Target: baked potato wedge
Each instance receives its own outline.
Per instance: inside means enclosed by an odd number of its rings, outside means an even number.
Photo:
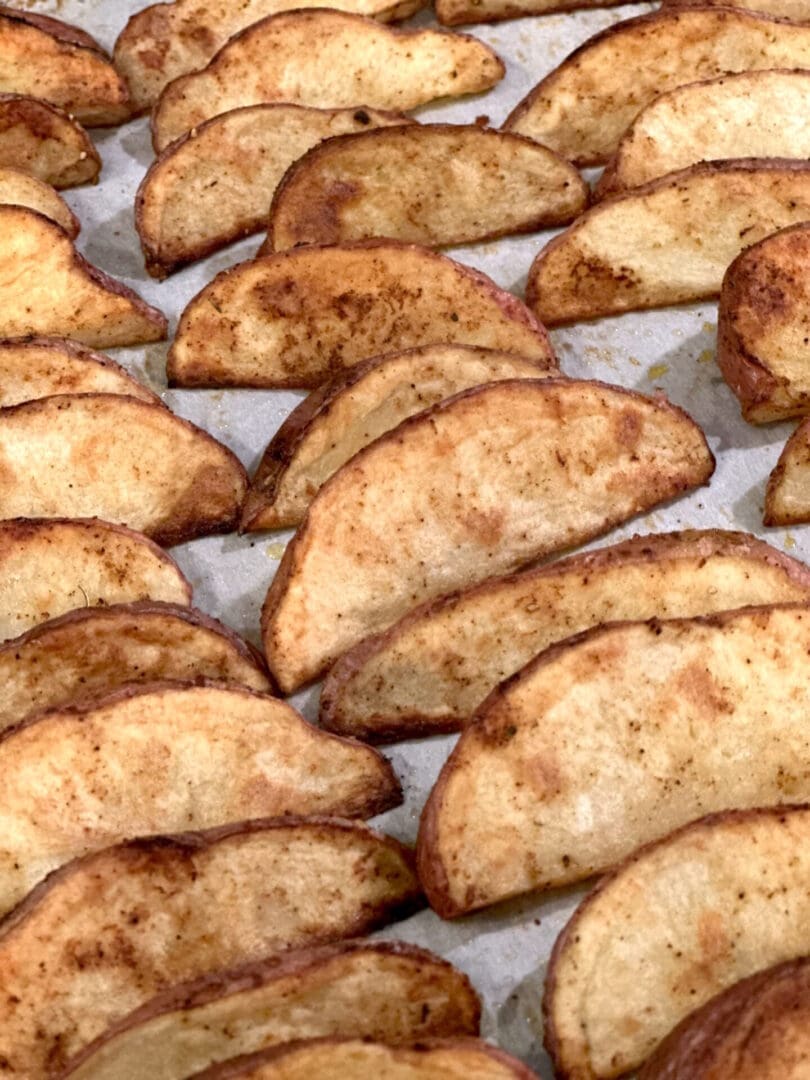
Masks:
[[[59,190],[97,181],[101,166],[101,159],[86,132],[68,113],[49,103],[30,96],[15,94],[0,94],[0,165],[18,168]]]
[[[67,394],[30,401],[0,410],[0,506],[5,517],[98,517],[139,530],[165,547],[211,533],[229,531],[236,525],[248,482],[246,472],[234,454],[202,429],[172,414],[167,408],[128,396],[109,394]]]
[[[777,464],[769,476],[765,495],[764,524],[768,526],[780,526],[810,522],[810,418],[806,418],[791,435],[781,453]]]
[[[357,14],[323,8],[284,12],[264,18],[232,37],[204,69],[174,79],[162,92],[152,113],[153,144],[157,152],[207,119],[240,106],[280,102],[328,108],[365,106],[380,109],[409,110],[437,98],[459,96],[489,89],[502,79],[505,71],[502,61],[490,48],[471,36],[432,29],[394,29]]]
[[[268,235],[260,255],[308,244],[335,244],[385,237],[428,246],[445,246],[480,241],[567,223],[584,210],[588,200],[588,187],[575,168],[548,149],[526,138],[475,125],[427,124],[336,136],[314,147],[289,168],[274,194],[269,214]]]
[[[98,520],[63,519],[43,520],[18,519],[0,521],[0,640],[18,636],[32,627],[74,609],[149,600],[185,605],[191,604],[192,588],[172,558],[148,538],[127,528]]]
[[[191,681],[209,679],[242,685],[263,693],[273,690],[264,663],[258,652],[229,628],[197,610],[175,604],[147,601],[123,605],[78,609],[40,625],[13,640],[0,645],[0,683],[4,688],[0,703],[0,733],[43,711],[67,708],[86,699],[105,696],[125,685],[166,680]]]
[[[0,736],[0,768],[4,777],[0,846],[0,916],[10,910],[48,873],[70,860],[124,840],[160,831],[207,829],[246,819],[296,814],[338,814],[345,817],[370,817],[400,803],[403,794],[388,760],[368,747],[324,733],[306,722],[285,702],[236,685],[210,682],[198,684],[163,682],[125,687],[102,699],[42,714]]]
[[[810,806],[795,806],[712,814],[641,850],[600,883],[580,905],[557,940],[549,965],[544,998],[546,1046],[560,1075],[586,1080],[619,1076],[638,1067],[678,1022],[721,990],[762,969],[810,952]]]
[[[320,697],[320,725],[330,730],[369,740],[400,739],[461,728],[491,691],[549,646],[592,627],[615,620],[684,617],[761,604],[810,601],[810,569],[750,535],[712,530],[642,536],[483,584],[420,606],[378,636],[366,639],[342,656],[328,673]]]
[[[0,953],[5,991],[0,1007],[0,1049],[8,1071],[32,1077],[57,1073],[69,1059],[114,1023],[173,984],[290,948],[324,943],[372,930],[420,907],[420,894],[410,851],[394,840],[357,823],[335,818],[287,818],[237,822],[212,830],[134,840],[78,859],[51,873],[0,925]]]
[[[747,9],[772,16],[801,23],[810,22],[810,4],[805,0],[663,0],[663,7],[678,9],[688,6],[713,7],[717,6]]]
[[[777,230],[810,218],[810,162],[772,159],[742,159],[704,163],[676,172],[594,206],[538,254],[528,274],[526,301],[542,321],[552,325],[697,300],[718,295],[728,266],[745,247]]]
[[[404,421],[356,455],[321,488],[293,540],[288,544],[262,609],[262,634],[269,666],[285,692],[314,679],[357,641],[392,624],[417,603],[513,569],[600,534],[637,513],[708,482],[715,464],[701,431],[686,414],[668,403],[594,381],[525,379],[499,382],[466,390]]]
[[[549,14],[577,10],[610,7],[616,4],[618,0],[436,0],[435,5],[436,17],[440,24],[447,26],[456,26],[470,24],[490,23],[528,16]]]
[[[510,114],[504,128],[538,140],[579,166],[605,164],[615,152],[621,139],[642,109],[663,93],[688,83],[742,71],[773,68],[810,69],[810,26],[791,24],[739,8],[664,8],[650,14],[616,23],[587,40],[537,85]]]
[[[165,991],[117,1023],[69,1064],[63,1076],[78,1080],[181,1080],[213,1063],[298,1039],[330,1036],[372,1039],[394,1045],[419,1043],[428,1038],[477,1035],[481,1006],[468,978],[445,961],[425,950],[396,942],[356,941],[291,951],[280,957],[262,958],[239,969],[208,975]]]
[[[59,225],[71,239],[75,239],[81,229],[79,221],[64,201],[50,185],[18,169],[0,165],[0,205],[8,205],[24,207],[34,210]]]
[[[209,120],[168,146],[146,173],[136,195],[135,218],[147,271],[158,279],[237,240],[266,228],[271,197],[289,166],[314,145],[331,136],[386,126],[413,123],[406,115],[360,108],[318,109],[288,104],[270,104],[235,109]]]
[[[247,531],[297,526],[303,518],[311,500],[328,478],[364,447],[414,414],[471,386],[508,379],[543,377],[543,366],[512,354],[466,346],[432,345],[369,359],[338,375],[308,396],[290,413],[269,444],[252,479],[243,508],[241,528]]]
[[[18,206],[0,205],[0,337],[51,335],[69,338],[100,348],[138,344],[166,339],[167,321],[161,312],[147,304],[130,289],[90,264],[80,255],[63,229],[37,212]]]
[[[473,345],[516,353],[555,369],[556,359],[544,328],[520,301],[483,274],[427,249],[384,240],[361,244],[296,250],[247,262],[221,273],[186,306],[168,355],[167,376],[172,386],[314,387],[368,357],[434,343]]]

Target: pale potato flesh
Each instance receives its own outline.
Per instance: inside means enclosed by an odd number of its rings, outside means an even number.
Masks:
[[[235,967],[257,956],[357,935],[381,925],[418,907],[419,890],[409,851],[390,838],[354,823],[335,818],[281,818],[237,823],[206,832],[136,840],[80,858],[54,872],[0,924],[0,957],[5,992],[0,1007],[0,1053],[8,1071],[32,1077],[53,1073],[112,1024],[170,985],[221,969]]]
[[[545,323],[552,325],[706,298],[718,295],[727,267],[743,249],[775,231],[810,218],[810,162],[745,159],[700,164],[662,178],[593,207],[539,253],[530,269],[527,285],[527,303]]]
[[[810,600],[810,569],[748,534],[707,531],[643,536],[516,575],[483,584],[460,594],[428,603],[410,613],[383,634],[362,642],[340,659],[327,675],[320,697],[320,724],[328,729],[366,739],[401,738],[462,727],[490,692],[550,645],[592,627],[615,620],[684,617],[758,604]]]
[[[720,813],[697,822],[639,853],[602,882],[578,908],[556,945],[546,982],[546,1041],[559,1071],[575,1080],[616,1077],[637,1067],[680,1020],[719,991],[760,969],[810,952],[810,808],[798,807]]]
[[[101,169],[101,160],[86,132],[71,116],[49,103],[24,95],[0,94],[0,165],[18,168],[58,189],[68,188],[95,181]]]
[[[701,431],[685,414],[666,403],[594,382],[549,379],[507,381],[467,390],[407,420],[359,453],[322,487],[285,554],[268,593],[262,612],[262,635],[271,670],[287,692],[312,679],[359,640],[392,624],[414,604],[508,571],[607,531],[612,525],[709,480],[714,464]]]
[[[433,343],[465,344],[513,352],[552,367],[557,363],[544,328],[520,301],[480,273],[429,250],[392,241],[376,241],[365,244],[296,250],[242,264],[217,276],[186,306],[168,356],[167,373],[171,386],[312,387],[370,357]]]
[[[810,519],[810,418],[803,421],[789,438],[768,481],[765,500],[764,524],[772,526],[807,523]]]
[[[240,106],[283,101],[323,108],[366,106],[381,109],[409,110],[437,98],[458,96],[488,90],[504,77],[504,65],[491,49],[473,37],[429,29],[396,30],[356,14],[326,9],[281,13],[254,24],[225,45],[205,69],[176,79],[163,90],[151,117],[155,150],[162,151],[171,141],[211,117]]]
[[[50,185],[16,168],[0,166],[0,204],[7,204],[25,207],[34,210],[58,224],[73,240],[81,229],[78,220],[64,201]]]
[[[314,495],[328,478],[360,450],[410,416],[462,390],[485,383],[521,377],[542,378],[544,367],[511,354],[465,346],[435,345],[377,358],[356,366],[310,395],[290,415],[268,445],[252,481],[243,509],[242,528],[251,531],[299,525]]]

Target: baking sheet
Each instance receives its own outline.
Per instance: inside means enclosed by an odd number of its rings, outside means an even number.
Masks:
[[[703,426],[718,462],[711,485],[632,523],[589,546],[602,546],[641,531],[660,531],[690,527],[742,528],[801,558],[810,558],[810,533],[762,528],[764,484],[793,425],[781,423],[760,430],[746,425],[714,362],[716,304],[703,303],[666,311],[633,314],[553,331],[551,336],[566,375],[600,379],[648,393],[660,388]],[[429,910],[387,929],[380,936],[418,943],[446,957],[470,976],[484,1001],[483,1033],[536,1068],[544,1078],[552,1074],[542,1047],[540,1007],[544,970],[553,942],[585,889],[572,889],[504,905],[495,911],[444,924]],[[183,307],[218,271],[254,255],[263,237],[245,240],[159,283],[146,276],[132,218],[135,190],[152,158],[147,119],[114,130],[91,133],[104,161],[100,185],[63,193],[83,224],[78,246],[89,260],[123,280],[169,316],[171,337]],[[506,79],[490,93],[416,111],[419,118],[467,123],[484,114],[499,125],[528,90],[583,40],[611,23],[651,10],[651,4],[634,5],[466,28],[496,49],[508,65]],[[258,644],[259,609],[291,532],[245,536],[211,537],[172,550],[194,587],[195,603]],[[157,392],[175,412],[204,427],[234,450],[249,470],[254,468],[269,438],[304,394],[287,391],[169,391],[165,385],[166,344],[115,350],[111,354]],[[408,842],[415,839],[420,809],[455,737],[403,742],[386,750],[404,784],[406,803],[373,823]],[[501,285],[521,295],[530,262],[551,232],[449,250],[455,259],[485,271]],[[58,16],[91,32],[109,49],[129,16],[144,5],[140,0],[18,0],[19,6]],[[292,699],[309,719],[317,718],[317,687]],[[409,22],[423,26],[435,25],[432,15],[424,12]]]

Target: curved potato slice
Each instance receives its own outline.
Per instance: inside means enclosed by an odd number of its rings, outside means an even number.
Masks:
[[[129,95],[124,82],[98,44],[85,32],[52,18],[2,6],[0,10],[0,50],[3,60],[0,76],[0,91],[41,98],[66,110],[85,126],[101,126],[123,123],[130,115]]]
[[[506,379],[543,377],[543,366],[512,354],[463,346],[433,345],[362,362],[313,392],[288,416],[267,447],[254,476],[244,504],[241,528],[248,531],[297,526],[304,516],[309,504],[324,482],[361,449],[410,416],[468,387]]]
[[[327,676],[320,697],[320,724],[327,729],[371,740],[405,738],[456,729],[464,724],[492,690],[552,644],[597,625],[615,620],[684,617],[753,605],[810,600],[810,569],[750,535],[710,530],[634,537],[624,542],[481,585],[422,605],[380,635],[364,640],[338,660]]]
[[[534,15],[539,15],[615,6],[619,0],[435,0],[436,17],[440,24],[450,26],[499,22],[505,20]]]
[[[161,830],[207,829],[242,820],[288,814],[337,814],[347,817],[370,817],[402,802],[401,788],[387,759],[365,746],[327,734],[307,723],[286,703],[241,687],[226,684],[151,683],[126,687],[100,700],[37,716],[0,736],[0,768],[5,782],[0,814],[0,914],[6,914],[45,875],[70,860],[117,842]]]
[[[614,156],[603,173],[594,194],[597,199],[643,185],[664,175],[705,161],[746,157],[763,158],[807,159],[810,155],[810,71],[759,70],[681,86],[657,98],[640,113],[623,137]]]
[[[416,603],[486,579],[600,534],[637,513],[709,481],[715,464],[701,431],[685,413],[662,400],[594,382],[550,379],[505,381],[467,390],[409,419],[365,448],[331,478],[314,498],[305,520],[286,550],[262,610],[262,633],[270,669],[286,691],[313,679],[357,641],[392,624]]]
[[[526,301],[549,326],[717,296],[728,266],[745,247],[779,229],[810,218],[810,162],[790,160],[745,159],[704,163],[667,176],[592,207],[537,255],[528,274]]]
[[[443,917],[456,916],[532,890],[563,886],[605,871],[639,847],[708,812],[810,799],[810,778],[806,777],[805,717],[810,701],[810,601],[798,606],[756,608],[684,620],[619,623],[571,638],[545,651],[488,697],[462,734],[423,811],[418,850],[420,878],[431,903]]]
[[[146,537],[127,528],[98,520],[59,519],[49,520],[18,519],[0,522],[0,640],[17,636],[33,626],[77,608],[151,600],[180,604],[191,604],[191,587],[172,558]]]
[[[96,347],[112,347],[164,340],[168,322],[161,312],[147,304],[130,289],[87,262],[78,252],[62,228],[34,211],[16,206],[0,206],[0,337],[50,335],[68,337]]]
[[[0,166],[0,204],[21,206],[34,210],[58,224],[74,240],[80,230],[80,223],[65,202],[50,185],[16,168]]]
[[[791,435],[781,453],[777,464],[769,477],[766,490],[763,524],[770,526],[800,524],[810,521],[810,418],[806,418]]]
[[[665,9],[617,23],[590,38],[535,87],[507,118],[505,128],[535,138],[578,165],[605,164],[616,150],[623,135],[642,109],[663,93],[681,85],[736,72],[775,68],[810,68],[810,27],[791,24],[742,10],[714,8]]]
[[[519,300],[481,273],[427,249],[390,241],[374,241],[361,244],[291,251],[245,263],[221,273],[186,306],[168,356],[167,375],[171,386],[313,387],[369,357],[439,342],[477,346],[512,352],[556,369],[556,360],[544,328]]]
[[[236,966],[257,956],[361,934],[410,913],[421,904],[410,851],[393,839],[358,824],[335,818],[279,818],[235,823],[213,830],[135,840],[77,859],[51,874],[0,924],[0,957],[5,991],[0,1006],[0,1051],[9,1071],[32,1077],[57,1072],[70,1058],[114,1023],[167,987],[217,969]]]
[[[52,104],[32,97],[16,94],[0,94],[0,165],[18,168],[59,189],[95,182],[101,169],[101,159],[86,132],[70,115]]]
[[[810,807],[801,806],[719,813],[708,816],[639,851],[611,875],[603,879],[577,909],[555,945],[547,974],[544,1004],[547,1047],[560,1074],[589,1080],[617,1077],[641,1064],[663,1037],[690,1012],[720,990],[761,969],[810,952]]]
[[[385,129],[333,137],[311,149],[289,168],[271,200],[267,239],[259,255],[307,244],[333,244],[383,237],[434,247],[480,241],[566,223],[585,210],[589,190],[576,169],[551,151],[529,139],[472,125],[433,124]]]
[[[259,653],[227,627],[199,611],[177,605],[150,601],[99,608],[78,609],[40,625],[0,647],[0,732],[46,710],[63,709],[85,699],[106,695],[125,685],[166,680],[193,681],[205,678],[244,685],[256,691],[271,692],[272,686]]]
[[[663,0],[663,7],[675,9],[692,6],[709,7],[717,6],[746,9],[776,17],[802,23],[810,22],[810,2],[806,0]]]
[[[168,147],[147,171],[136,196],[135,219],[148,273],[162,279],[187,263],[202,258],[228,244],[265,228],[272,195],[290,165],[314,145],[331,136],[379,127],[414,123],[404,115],[361,108],[339,109],[317,109],[284,103],[241,107],[209,120]]]
[[[160,153],[168,143],[211,117],[240,106],[276,102],[331,108],[364,106],[381,109],[408,110],[437,98],[459,96],[489,89],[504,77],[504,64],[490,48],[471,36],[429,29],[396,30],[362,16],[341,11],[318,8],[281,13],[263,19],[232,37],[205,69],[177,78],[163,90],[152,114],[153,147]]]
[[[178,417],[162,406],[143,402],[129,396],[109,394],[68,394],[25,402],[0,411],[0,504],[6,517],[98,517],[135,528],[166,547],[214,532],[228,532],[236,525],[247,485],[246,472],[233,453],[203,430]]]
[[[78,1080],[181,1080],[213,1063],[297,1039],[329,1036],[369,1038],[395,1045],[419,1043],[428,1038],[478,1034],[481,1005],[467,977],[427,950],[396,942],[358,941],[289,952],[282,956],[263,959],[233,971],[212,974],[165,991],[113,1026],[69,1064],[63,1076]]]

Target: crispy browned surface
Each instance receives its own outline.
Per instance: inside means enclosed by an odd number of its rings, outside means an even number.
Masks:
[[[616,620],[684,617],[757,604],[810,600],[810,569],[750,535],[713,530],[634,537],[624,542],[481,585],[422,605],[409,613],[387,631],[363,641],[344,655],[328,673],[320,696],[320,723],[328,729],[366,739],[396,739],[455,729],[462,726],[495,687],[552,644],[591,627]]]
[[[553,13],[614,6],[620,0],[436,0],[435,6],[436,16],[440,24],[450,26],[489,23],[532,15],[543,15]]]
[[[805,418],[789,438],[781,453],[777,464],[769,476],[765,495],[764,524],[770,526],[800,524],[810,521],[810,418]]]
[[[148,305],[126,286],[87,262],[78,252],[65,232],[50,220],[30,209],[0,205],[0,337],[51,335],[71,338],[92,346],[103,348],[164,340],[168,323],[162,313]]]
[[[0,165],[0,205],[13,205],[29,208],[48,218],[62,228],[71,239],[75,239],[80,230],[80,223],[65,202],[50,185],[19,169]]]
[[[544,328],[518,299],[480,273],[425,248],[388,241],[372,241],[360,244],[292,251],[244,263],[220,274],[191,301],[183,313],[168,357],[167,372],[171,386],[312,387],[369,357],[432,343],[466,344],[514,352],[551,367],[557,364]]]
[[[509,116],[504,127],[537,139],[579,165],[604,164],[615,151],[622,136],[644,106],[663,93],[681,85],[729,73],[768,68],[810,68],[810,26],[793,25],[742,10],[719,8],[667,8],[644,16],[620,22],[591,37],[534,88]]]
[[[87,697],[102,696],[126,684],[171,680],[193,681],[206,678],[240,684],[265,693],[273,689],[260,655],[228,627],[192,608],[151,601],[100,608],[77,609],[41,625],[0,647],[0,684],[4,687],[0,707],[0,732],[41,711],[66,707]]]
[[[101,166],[101,159],[84,129],[64,111],[53,105],[29,96],[14,94],[0,94],[0,165],[17,167],[60,190],[97,180]]]
[[[526,291],[527,303],[545,323],[552,325],[712,297],[719,293],[726,268],[745,247],[779,229],[810,217],[810,162],[773,159],[743,159],[704,163],[674,173],[595,205],[539,253],[529,272]]]
[[[513,569],[607,531],[613,524],[708,481],[715,466],[701,431],[685,413],[663,401],[594,382],[550,379],[506,381],[464,391],[409,419],[360,452],[322,487],[284,555],[262,610],[262,633],[270,669],[287,692],[314,678],[357,641],[392,624],[417,603]]]
[[[0,410],[0,501],[8,517],[98,517],[137,529],[166,547],[209,533],[230,531],[237,524],[248,477],[235,455],[206,432],[162,407],[127,396],[111,394],[67,394],[25,402]]]
[[[321,140],[337,135],[386,126],[414,123],[406,115],[363,108],[321,109],[281,103],[238,108],[209,120],[168,146],[151,166],[137,191],[135,211],[136,225],[149,274],[162,279],[185,264],[201,258],[235,240],[265,229],[272,195],[290,165]]]
[[[232,37],[203,70],[179,77],[165,87],[154,108],[151,119],[154,148],[161,152],[171,141],[210,117],[240,106],[282,101],[318,107],[367,107],[383,109],[409,110],[437,98],[460,96],[489,89],[503,78],[505,67],[495,52],[472,36],[429,29],[393,29],[363,16],[335,10],[315,8],[282,13],[264,18]]]
[[[801,23],[810,22],[810,4],[805,0],[663,0],[663,7],[676,9],[689,6],[712,7],[716,6],[742,8]]]
[[[810,959],[804,958],[772,967],[740,981],[686,1017],[664,1041],[640,1071],[639,1080],[804,1080],[810,1067]]]
[[[218,829],[136,840],[83,857],[51,873],[0,925],[0,954],[5,990],[0,1007],[0,1051],[9,1071],[32,1077],[52,1074],[107,1027],[173,984],[293,947],[326,942],[360,934],[413,911],[421,902],[410,851],[394,840],[358,824],[335,818],[279,818],[233,823]]]
[[[544,1001],[546,1044],[560,1076],[578,1080],[617,1077],[641,1064],[664,1036],[691,1011],[728,986],[761,969],[810,952],[810,894],[807,888],[810,860],[810,806],[799,806],[724,812],[708,816],[639,851],[601,882],[580,905],[556,942],[549,966]]]
[[[481,1006],[468,978],[440,958],[420,948],[400,943],[356,941],[318,948],[293,951],[228,972],[215,973],[164,992],[114,1026],[75,1061],[65,1074],[76,1080],[184,1080],[191,1072],[238,1055],[300,1039],[329,1036],[373,1039],[391,1044],[410,1044],[437,1037],[477,1035]]]
[[[408,417],[468,387],[505,379],[542,377],[544,366],[512,354],[464,346],[434,345],[369,359],[338,375],[308,396],[291,412],[268,445],[251,482],[242,513],[242,530],[253,531],[299,525],[309,504],[323,483],[358,451]]]

